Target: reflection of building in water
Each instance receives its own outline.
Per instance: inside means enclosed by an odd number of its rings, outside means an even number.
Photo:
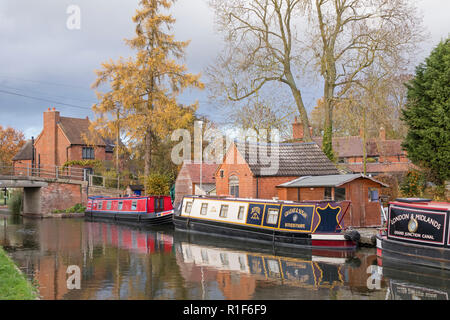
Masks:
[[[345,270],[345,258],[325,258],[313,256],[312,260],[304,260],[299,258],[283,257],[268,254],[252,253],[234,250],[196,245],[183,242],[177,248],[177,259],[183,260],[179,262],[181,271],[186,280],[198,280],[196,275],[200,271],[208,274],[207,280],[215,278],[225,297],[229,299],[251,299],[255,291],[257,281],[268,282],[275,282],[287,286],[313,289],[326,288],[331,289],[344,285],[348,280],[348,274]]]
[[[146,232],[118,225],[101,223],[87,223],[83,221],[71,220],[48,219],[34,222],[32,226],[13,226],[7,231],[18,235],[12,241],[18,248],[24,248],[13,253],[14,260],[18,262],[23,271],[32,278],[39,288],[40,296],[45,300],[78,299],[86,300],[91,299],[149,299],[154,294],[160,297],[172,298],[173,291],[165,290],[163,295],[159,293],[162,281],[164,281],[163,270],[167,270],[167,275],[173,276],[174,272],[175,258],[170,259],[173,246],[173,236],[159,232]],[[72,265],[80,267],[81,271],[81,290],[68,290],[67,285],[67,268]],[[32,234],[25,232],[16,232],[22,230],[33,230]],[[157,277],[153,279],[152,274],[159,274],[162,280]],[[36,242],[30,246],[31,241]]]

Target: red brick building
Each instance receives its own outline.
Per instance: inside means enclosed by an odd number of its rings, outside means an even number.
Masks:
[[[177,204],[182,200],[183,196],[188,195],[215,195],[215,174],[218,164],[202,163],[202,176],[201,187],[200,184],[200,164],[188,161],[184,161],[176,180],[175,185],[175,199],[174,203]]]
[[[29,140],[13,159],[14,167],[18,167],[31,166],[33,161],[33,168],[45,168],[64,165],[67,161],[82,160],[97,160],[104,161],[113,159],[114,145],[106,139],[93,136],[89,130],[90,122],[88,118],[73,118],[60,116],[60,112],[49,108],[43,115],[43,130],[34,141],[34,147]]]
[[[366,174],[375,175],[384,174],[401,175],[405,173],[409,170],[415,167],[407,157],[407,152],[401,148],[402,139],[386,139],[386,133],[384,128],[380,128],[379,135],[377,138],[371,138],[366,140],[366,152],[367,156],[366,169]],[[351,173],[363,173],[363,162],[364,148],[362,135],[362,131],[359,136],[334,137],[332,142],[333,150],[337,156],[339,165]],[[303,125],[295,120],[293,127],[293,141],[303,141],[304,132]],[[311,137],[321,148],[322,146],[323,137]]]
[[[229,195],[237,197],[252,198],[271,199],[278,196],[276,186],[302,176],[309,176],[339,174],[335,166],[326,156],[316,143],[300,143],[258,144],[233,142],[225,155],[223,163],[218,167],[215,174],[216,188],[217,195]]]

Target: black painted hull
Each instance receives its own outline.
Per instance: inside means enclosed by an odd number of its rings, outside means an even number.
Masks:
[[[344,249],[348,250],[355,249],[356,245],[349,245],[349,241],[342,241],[342,246],[334,245],[327,246],[326,242],[319,246],[314,244],[310,234],[306,233],[298,233],[277,231],[244,225],[225,224],[225,223],[202,220],[182,217],[174,214],[173,221],[176,230],[183,231],[194,232],[230,238],[240,239],[246,241],[265,243],[279,246],[328,249]]]
[[[450,249],[446,248],[442,248],[403,242],[391,239],[388,239],[384,236],[377,235],[377,255],[382,259],[383,263],[388,262],[391,260],[397,263],[410,264],[421,266],[450,270]]]
[[[86,212],[84,217],[91,218],[118,221],[136,222],[140,224],[153,225],[172,224],[173,218],[173,213],[158,217],[152,216],[145,214],[125,214],[117,212],[116,213],[112,212]]]

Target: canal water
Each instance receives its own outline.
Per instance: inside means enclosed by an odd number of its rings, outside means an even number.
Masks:
[[[174,230],[171,226],[152,228],[80,219],[49,219],[37,220],[11,216],[0,219],[0,243],[9,253],[22,271],[38,286],[42,299],[67,299],[71,300],[106,299],[220,299],[304,299],[308,300],[339,299],[379,300],[392,299],[425,299],[448,300],[450,291],[449,284],[449,275],[439,270],[419,270],[410,266],[380,266],[374,248],[360,248],[350,255],[344,256],[330,252],[299,250],[282,251],[272,247],[208,236],[191,235]]]

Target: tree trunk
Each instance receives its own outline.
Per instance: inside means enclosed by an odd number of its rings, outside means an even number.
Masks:
[[[323,138],[322,149],[327,156],[331,161],[335,161],[335,156],[333,150],[332,144],[333,126],[333,100],[334,92],[333,85],[329,81],[325,81],[324,92],[324,133]]]
[[[150,174],[152,158],[151,156],[152,148],[152,132],[151,128],[147,128],[147,131],[145,137],[145,142],[144,161],[144,174],[147,178]]]
[[[303,102],[300,90],[298,90],[295,84],[294,78],[290,72],[291,71],[286,71],[286,78],[293,95],[300,115],[301,122],[303,125],[303,140],[306,142],[312,142],[312,138],[310,132],[310,126],[307,112],[303,103]]]

